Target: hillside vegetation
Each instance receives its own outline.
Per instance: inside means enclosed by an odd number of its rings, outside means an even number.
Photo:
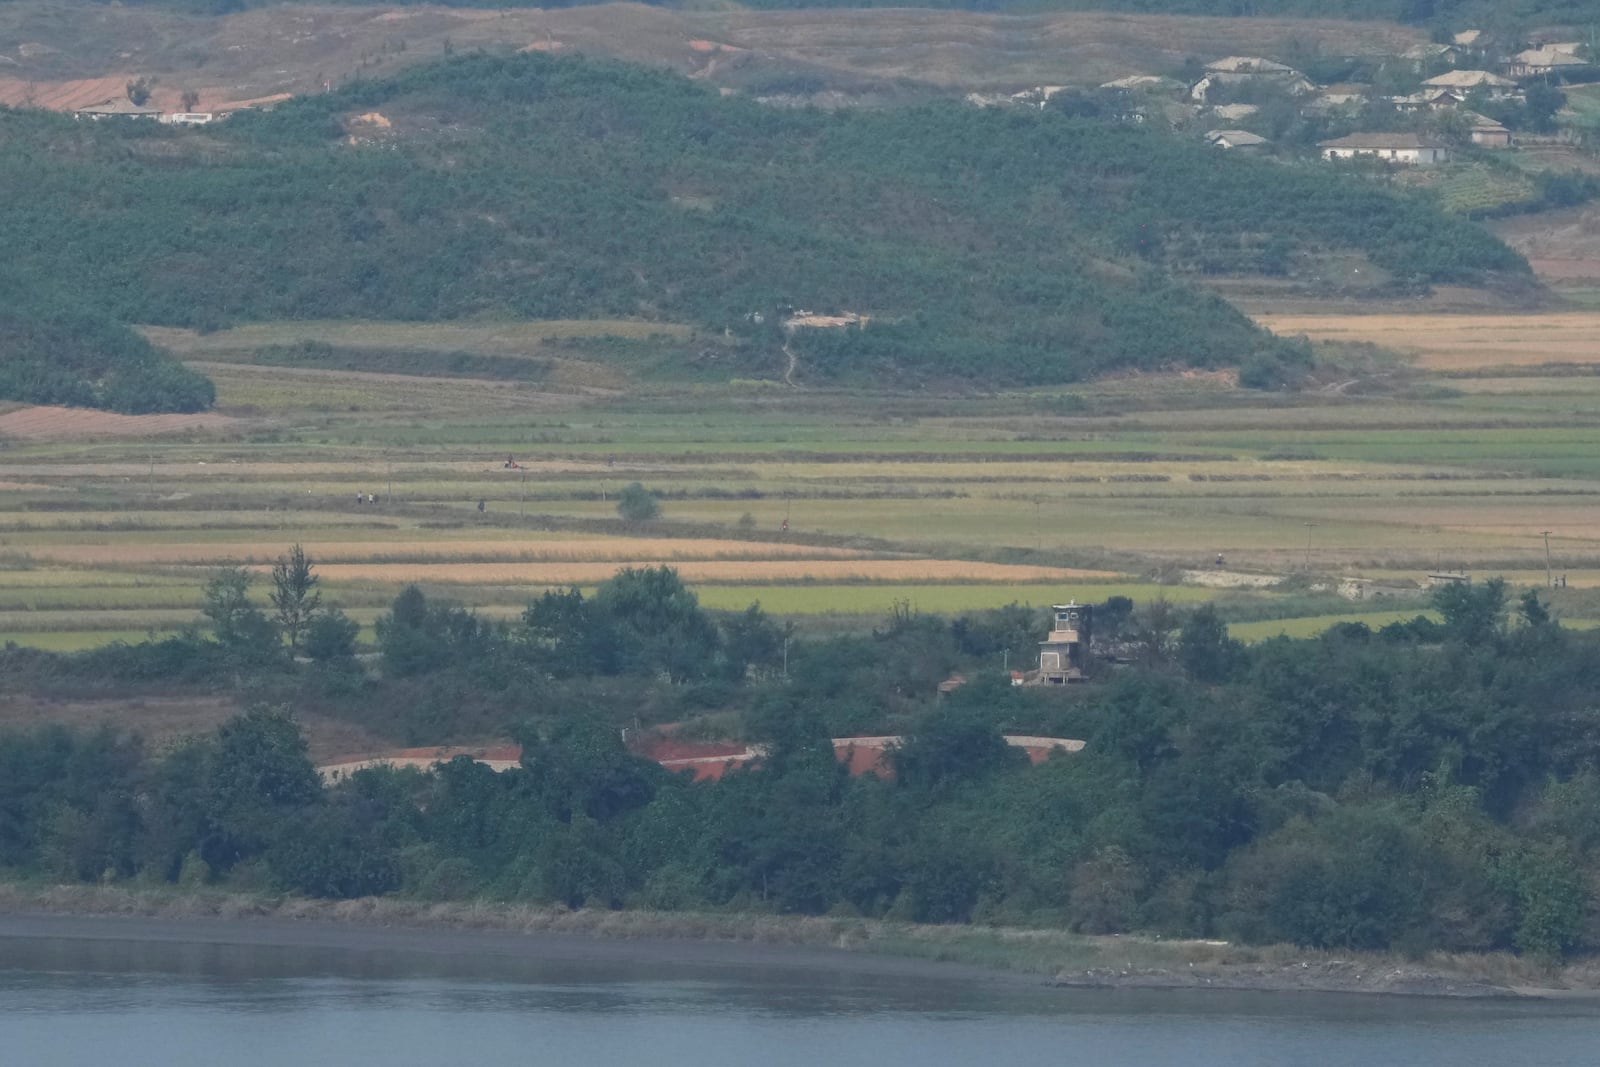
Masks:
[[[80,124],[37,112],[0,112],[0,183],[31,193],[0,204],[14,267],[35,279],[70,281],[79,299],[123,321],[208,328],[245,320],[366,317],[420,321],[482,316],[639,319],[696,323],[707,333],[695,359],[736,374],[780,375],[793,354],[803,376],[852,380],[913,374],[1014,385],[1072,380],[1119,366],[1232,365],[1250,356],[1293,356],[1219,299],[1173,282],[1166,268],[1197,261],[1205,271],[1256,270],[1300,249],[1357,249],[1410,289],[1438,281],[1471,283],[1527,271],[1523,260],[1490,236],[1429,203],[1340,175],[1232,158],[1160,133],[1046,112],[995,113],[955,104],[872,113],[789,112],[719,95],[682,78],[613,63],[527,55],[466,57],[247,115],[205,133],[138,124]],[[783,332],[781,321],[794,309],[868,314],[865,328]]]
[[[42,404],[58,404],[102,408],[129,414],[200,411],[210,407],[214,399],[213,383],[161,353],[135,332],[95,312],[37,307],[24,298],[0,307],[0,399]]]

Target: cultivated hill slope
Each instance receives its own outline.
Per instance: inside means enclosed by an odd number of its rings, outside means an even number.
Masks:
[[[989,112],[953,105],[870,113],[825,114],[768,109],[670,75],[617,64],[530,54],[468,57],[291,103],[200,132],[138,124],[79,124],[36,112],[0,113],[0,187],[29,191],[0,202],[11,265],[127,322],[198,326],[277,318],[625,317],[694,323],[717,336],[705,349],[732,373],[780,374],[786,340],[777,324],[792,308],[871,315],[867,329],[800,332],[788,345],[811,378],[964,379],[995,384],[1057,383],[1124,366],[1225,365],[1280,346],[1219,299],[1173,282],[1164,269],[1201,251],[1208,270],[1241,269],[1304,247],[1354,249],[1411,285],[1526,272],[1525,262],[1491,236],[1418,200],[1323,171],[1244,160],[1153,132],[1070,119],[1052,112]]]

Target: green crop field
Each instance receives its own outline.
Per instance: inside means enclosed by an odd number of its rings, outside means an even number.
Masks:
[[[214,567],[231,559],[262,567],[295,542],[329,570],[326,593],[368,626],[408,581],[497,618],[513,615],[547,588],[594,583],[622,565],[679,565],[709,607],[738,610],[757,600],[772,613],[843,626],[871,625],[899,604],[935,613],[1119,596],[1187,602],[1218,596],[1241,637],[1312,633],[1346,617],[1378,624],[1425,607],[1424,574],[1445,566],[1542,586],[1548,529],[1553,569],[1573,583],[1555,599],[1583,618],[1585,589],[1600,584],[1600,377],[1551,375],[1538,360],[1479,378],[1456,378],[1449,351],[1431,350],[1440,371],[1413,371],[1373,395],[1313,391],[1289,397],[1237,389],[1215,376],[1138,375],[1065,389],[967,396],[706,384],[589,390],[409,374],[240,363],[261,345],[311,342],[353,349],[511,356],[555,339],[638,333],[633,323],[473,323],[456,326],[314,322],[250,326],[210,335],[150,330],[151,337],[215,372],[224,422],[209,430],[141,437],[36,434],[6,438],[0,457],[0,640],[72,648],[198,624],[201,588]],[[1352,603],[1347,614],[1305,591],[1355,578],[1375,579],[1393,601]],[[617,516],[616,494],[635,480],[659,496],[661,516],[637,525]],[[1343,339],[1383,339],[1404,317],[1325,320]],[[1569,360],[1585,321],[1559,316]]]

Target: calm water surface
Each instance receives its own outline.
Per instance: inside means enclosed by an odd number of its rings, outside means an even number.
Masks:
[[[1600,1064],[1600,1005],[1572,1002],[1486,1002],[1312,995],[1049,990],[1010,980],[871,974],[810,963],[806,967],[700,962],[462,957],[411,951],[0,937],[0,1063],[8,1065],[225,1065],[645,1064],[666,1067],[736,1064],[900,1067],[1140,1064],[1248,1067],[1272,1065],[1449,1065],[1455,1067]]]

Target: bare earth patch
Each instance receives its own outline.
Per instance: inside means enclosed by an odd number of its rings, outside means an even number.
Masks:
[[[141,437],[197,430],[223,430],[235,424],[237,420],[217,413],[125,415],[88,409],[47,406],[31,406],[0,415],[0,436],[32,440],[45,440],[94,436]]]

